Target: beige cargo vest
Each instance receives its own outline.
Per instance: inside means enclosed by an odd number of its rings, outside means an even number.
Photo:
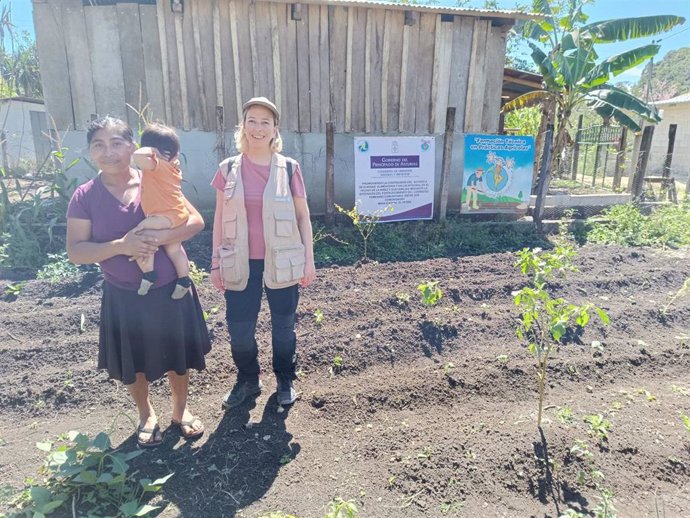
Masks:
[[[274,152],[272,159],[269,178],[263,194],[263,223],[265,247],[264,284],[273,289],[288,287],[297,283],[304,275],[305,251],[298,228],[293,200],[290,188],[286,162],[289,158]],[[233,291],[245,290],[249,276],[249,257],[248,226],[241,172],[242,154],[225,160],[220,165],[220,170],[225,172],[226,180],[222,213],[222,240],[219,250],[221,275],[224,281],[225,289]]]

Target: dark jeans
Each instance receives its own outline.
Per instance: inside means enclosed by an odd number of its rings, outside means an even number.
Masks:
[[[261,305],[262,294],[265,289],[271,314],[273,362],[273,371],[281,378],[294,379],[297,362],[295,328],[296,312],[299,296],[298,285],[277,289],[264,287],[263,280],[264,260],[250,260],[250,274],[247,286],[242,292],[225,290],[226,308],[226,318],[230,336],[232,358],[238,370],[238,381],[254,381],[258,379],[260,368],[258,361],[258,345],[255,338],[256,325]]]

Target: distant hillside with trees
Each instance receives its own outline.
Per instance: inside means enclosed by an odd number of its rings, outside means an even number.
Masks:
[[[648,84],[651,78],[649,101],[659,101],[668,99],[690,92],[690,46],[670,51],[658,62],[653,64],[649,62],[645,65],[639,82],[633,86],[633,93],[642,98],[646,96]]]

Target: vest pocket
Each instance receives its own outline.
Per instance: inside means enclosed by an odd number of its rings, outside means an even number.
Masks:
[[[293,225],[294,217],[292,211],[279,211],[274,211],[275,228],[276,236],[281,237],[288,237],[292,236],[293,232]]]
[[[229,210],[226,208],[223,212],[222,218],[223,224],[223,237],[227,239],[237,239],[237,212]]]
[[[237,258],[237,251],[233,245],[221,245],[219,248],[219,263],[221,276],[223,280],[229,283],[236,283],[240,281],[241,273]]]
[[[272,249],[274,267],[273,278],[274,282],[281,283],[298,281],[304,276],[305,258],[305,249],[303,244],[294,244],[296,245],[277,246]]]

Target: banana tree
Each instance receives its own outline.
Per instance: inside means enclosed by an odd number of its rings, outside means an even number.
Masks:
[[[567,142],[570,119],[574,109],[584,105],[588,106],[604,119],[605,123],[613,120],[635,132],[642,130],[636,119],[642,119],[656,124],[660,118],[655,108],[629,93],[609,83],[610,78],[638,65],[657,54],[660,46],[654,43],[637,47],[600,61],[594,45],[622,41],[659,34],[685,22],[683,17],[672,15],[663,15],[628,18],[587,23],[588,17],[582,10],[587,0],[534,0],[533,9],[544,17],[524,24],[522,34],[531,50],[531,56],[543,76],[544,90],[528,92],[504,105],[502,112],[540,104],[547,115],[547,122],[555,122],[556,134],[552,156],[556,164],[548,164],[551,170],[560,171],[560,161]]]

